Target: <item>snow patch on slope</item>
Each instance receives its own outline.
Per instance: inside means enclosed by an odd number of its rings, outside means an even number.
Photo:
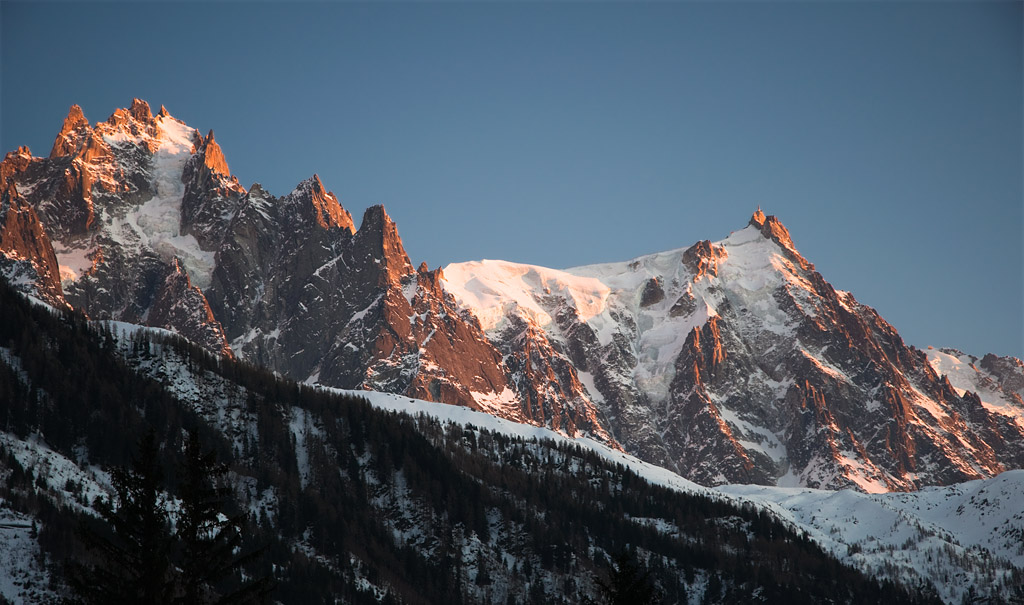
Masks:
[[[968,391],[976,393],[986,408],[993,412],[1017,418],[1019,423],[1024,424],[1024,409],[1007,395],[992,376],[978,365],[978,360],[973,356],[949,349],[940,350],[929,347],[927,351],[928,361],[937,374],[946,376],[953,387],[961,396]]]
[[[199,288],[204,289],[209,286],[215,264],[214,253],[202,250],[194,236],[180,234],[181,205],[184,194],[183,175],[185,164],[194,152],[193,140],[194,130],[178,120],[168,117],[158,117],[157,122],[160,133],[160,143],[154,155],[151,174],[155,188],[155,194],[151,199],[128,214],[124,221],[140,236],[143,243],[154,250],[166,260],[176,257],[180,258],[190,277]]]
[[[1005,595],[1006,586],[1013,584],[1013,568],[1024,568],[1024,514],[1018,505],[1024,495],[1024,471],[1008,471],[994,478],[944,487],[931,487],[908,493],[865,494],[852,490],[832,491],[739,485],[720,486],[717,491],[752,502],[805,529],[812,539],[841,560],[878,577],[892,579],[913,587],[924,579],[933,585],[946,603],[960,603],[972,585],[981,594]]]
[[[495,260],[484,260],[471,262],[450,264],[443,269],[445,289],[454,295],[459,305],[472,311],[486,332],[502,327],[507,312],[514,310],[540,327],[551,326],[553,318],[540,302],[547,297],[560,297],[570,302],[584,322],[603,312],[610,289],[598,279],[575,276],[565,272],[542,267]]]
[[[380,409],[412,415],[424,414],[443,422],[448,422],[464,426],[468,425],[526,440],[546,440],[583,447],[614,463],[627,466],[653,484],[660,485],[688,493],[710,494],[711,490],[687,480],[668,470],[643,461],[633,456],[614,449],[589,437],[570,438],[551,429],[513,422],[464,407],[412,399],[404,396],[380,392],[322,388],[326,390],[367,399],[371,405]]]
[[[48,588],[50,583],[49,574],[43,562],[43,556],[34,536],[39,528],[32,517],[12,510],[4,500],[0,499],[0,600],[18,605],[30,603],[57,602],[57,597]]]
[[[1024,470],[1006,472],[994,478],[944,487],[928,487],[918,492],[865,494],[851,489],[839,491],[747,485],[727,485],[712,489],[695,484],[668,470],[642,461],[586,437],[572,439],[549,429],[517,423],[465,408],[372,391],[334,391],[365,398],[377,408],[413,415],[424,414],[444,422],[475,427],[527,440],[548,440],[581,446],[614,463],[624,465],[651,483],[683,492],[721,498],[739,505],[750,503],[767,510],[796,529],[806,531],[808,536],[839,559],[876,577],[895,580],[913,588],[925,582],[933,585],[944,602],[959,603],[971,585],[981,594],[1001,595],[1014,583],[1014,574],[1024,567],[1024,513],[1018,504],[1024,499]]]
[[[153,185],[154,195],[142,204],[131,209],[124,216],[109,216],[107,234],[128,249],[147,249],[155,251],[166,261],[178,256],[195,285],[203,289],[209,286],[215,264],[214,252],[203,250],[193,235],[183,235],[180,231],[181,204],[184,193],[183,174],[186,163],[195,151],[194,144],[197,131],[171,116],[156,116],[157,129],[156,147],[149,170],[149,176]],[[76,280],[93,265],[90,256],[96,252],[94,243],[70,242],[54,242],[63,280]],[[121,131],[103,135],[110,145],[119,146],[129,143],[142,144],[148,135],[138,137]]]

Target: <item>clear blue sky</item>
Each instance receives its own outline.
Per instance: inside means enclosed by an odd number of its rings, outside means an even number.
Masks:
[[[46,155],[69,105],[77,102],[94,123],[139,96],[204,131],[214,128],[231,167],[245,186],[257,181],[278,195],[317,172],[358,220],[366,206],[382,202],[395,219],[412,260],[435,267],[455,261],[496,258],[560,267],[617,260],[721,237],[743,226],[757,205],[784,220],[799,248],[837,288],[849,290],[895,325],[909,343],[1024,356],[1024,226],[1022,194],[1022,3],[507,3],[22,3],[1,2],[0,142],[4,152],[27,143],[37,155]]]

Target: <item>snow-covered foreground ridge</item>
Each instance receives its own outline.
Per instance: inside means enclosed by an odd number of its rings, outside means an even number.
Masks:
[[[959,603],[969,591],[1003,600],[1010,598],[1013,586],[1022,586],[1024,572],[1024,470],[1009,471],[988,479],[906,493],[867,494],[851,489],[837,491],[745,485],[727,485],[714,488],[703,487],[664,469],[586,437],[573,439],[549,429],[514,422],[469,409],[378,392],[358,391],[337,391],[364,397],[377,408],[413,415],[424,414],[442,421],[499,433],[527,440],[548,440],[580,446],[628,468],[649,482],[683,492],[718,497],[739,505],[748,503],[769,511],[807,535],[840,560],[880,578],[894,580],[912,587],[930,583],[946,603]]]
[[[668,470],[646,462],[588,437],[571,438],[547,428],[518,423],[464,407],[413,399],[394,394],[370,391],[354,391],[335,389],[326,389],[334,392],[366,398],[376,408],[412,415],[424,414],[445,423],[452,423],[466,427],[470,426],[526,440],[548,440],[558,443],[577,445],[595,452],[611,462],[624,465],[651,483],[684,492],[714,495],[715,491],[687,480]]]

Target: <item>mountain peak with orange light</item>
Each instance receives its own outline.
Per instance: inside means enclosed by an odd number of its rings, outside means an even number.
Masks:
[[[462,405],[574,435],[581,431],[701,483],[743,482],[884,491],[979,478],[1024,465],[1023,366],[1020,361],[939,353],[927,356],[905,344],[893,326],[848,293],[835,289],[797,251],[787,226],[758,206],[745,227],[717,242],[711,240],[627,261],[559,270],[505,261],[459,263],[436,269],[414,268],[392,219],[380,205],[367,208],[357,230],[351,216],[315,174],[279,198],[255,185],[247,192],[232,175],[212,128],[205,137],[162,109],[153,117],[147,103],[138,100],[92,127],[76,105],[68,112],[50,158],[33,158],[27,148],[7,155],[0,167],[5,188],[2,271],[37,296],[46,292],[89,314],[176,331],[218,353],[229,353],[314,385],[344,388],[367,388]]]

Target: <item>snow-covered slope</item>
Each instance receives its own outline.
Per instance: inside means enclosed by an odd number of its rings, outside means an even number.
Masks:
[[[722,493],[738,497],[772,511],[803,529],[817,542],[840,559],[873,575],[913,586],[926,582],[934,587],[946,603],[958,603],[975,598],[990,598],[995,602],[1010,602],[1021,595],[1024,564],[1024,470],[1004,472],[994,478],[941,487],[930,487],[909,493],[866,494],[851,490],[833,492],[810,489],[731,485],[717,488]]]
[[[57,597],[49,588],[50,574],[45,565],[46,561],[36,539],[39,527],[34,518],[10,509],[5,501],[0,498],[0,600],[16,605],[47,602]]]
[[[988,355],[981,359],[954,349],[936,349],[929,347],[927,351],[928,361],[937,373],[946,377],[952,386],[959,394],[964,395],[970,392],[976,394],[982,405],[991,412],[1010,418],[1019,426],[1024,427],[1024,405],[1021,400],[1024,393],[1024,366],[1016,358]]]
[[[371,391],[351,391],[329,389],[334,392],[344,393],[365,398],[376,408],[412,415],[423,414],[447,423],[468,427],[473,427],[530,441],[549,441],[559,444],[572,444],[594,452],[612,463],[624,465],[650,483],[684,492],[708,495],[714,493],[710,489],[689,481],[666,469],[644,461],[587,436],[572,438],[549,428],[515,422],[486,413],[459,406],[414,399],[394,394]]]
[[[837,491],[745,485],[727,485],[709,490],[669,471],[587,438],[571,439],[549,429],[516,423],[473,410],[376,392],[350,392],[367,398],[375,407],[412,415],[424,414],[448,423],[486,430],[528,440],[548,440],[558,443],[571,443],[589,449],[612,462],[626,466],[650,483],[685,492],[719,497],[738,504],[749,503],[791,523],[839,559],[876,577],[914,587],[931,585],[946,603],[959,603],[968,595],[1004,600],[1024,587],[1024,470],[1005,472],[993,478],[942,487],[930,487],[909,493],[867,494],[851,489]]]
[[[197,130],[170,116],[159,115],[154,118],[156,125],[156,134],[151,143],[155,148],[150,169],[154,192],[153,196],[141,205],[130,209],[123,217],[111,216],[110,235],[119,244],[137,242],[138,250],[154,250],[167,262],[176,257],[181,260],[193,282],[200,288],[209,287],[214,264],[214,251],[202,249],[194,235],[181,233],[181,208],[185,190],[183,179],[186,163],[196,151],[196,141],[200,138]],[[104,137],[112,145],[140,145],[147,141],[141,137],[130,137],[122,133]],[[81,252],[71,252],[71,261],[81,257]],[[58,257],[64,263],[64,255],[59,252]],[[88,251],[86,257],[96,252]]]
[[[905,345],[891,326],[848,293],[836,290],[798,253],[786,228],[775,218],[757,211],[747,226],[724,239],[620,262],[557,270],[500,261],[460,263],[444,267],[445,285],[463,311],[476,317],[496,347],[511,354],[509,328],[540,334],[533,339],[550,342],[551,356],[572,366],[585,389],[583,396],[608,419],[612,435],[631,452],[705,484],[737,482],[830,487],[854,486],[869,493],[989,476],[1024,465],[1024,409],[1019,396],[999,387],[987,373],[958,374],[951,364],[952,355],[935,352],[929,364],[923,353]],[[996,364],[1024,390],[1024,374],[1007,357]],[[980,407],[966,391],[985,391]],[[951,372],[952,387],[940,375]]]

